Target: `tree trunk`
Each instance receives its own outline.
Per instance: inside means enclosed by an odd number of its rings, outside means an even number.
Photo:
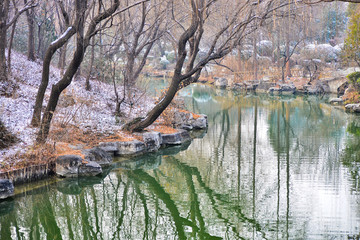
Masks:
[[[27,56],[28,60],[33,61],[35,61],[35,36],[34,31],[35,33],[34,18],[34,10],[33,8],[26,11],[27,22],[28,24],[28,49]],[[24,4],[27,4],[27,0],[24,0]]]
[[[8,51],[8,57],[7,61],[8,73],[12,74],[11,73],[11,56],[13,41],[16,27],[17,21],[16,19],[15,22],[13,24],[11,33],[9,42]]]
[[[91,90],[90,79],[92,75],[93,70],[92,70],[93,68],[95,52],[95,38],[92,39],[91,57],[90,61],[89,72],[87,76],[86,81],[85,89],[88,91],[90,91]]]
[[[6,0],[4,1],[0,1],[0,82],[4,82],[8,80],[5,51],[7,39],[6,40],[7,30],[7,24],[6,26],[9,8],[9,2],[10,1]]]
[[[40,122],[42,105],[46,89],[48,85],[49,80],[50,64],[53,56],[57,49],[58,49],[62,46],[74,35],[76,31],[74,27],[70,27],[72,28],[69,28],[64,36],[51,43],[46,52],[45,55],[43,63],[41,83],[38,90],[31,123],[32,126],[39,126]]]
[[[43,61],[43,56],[40,52],[42,48],[43,41],[41,32],[42,26],[42,24],[38,24],[38,42],[37,53],[38,57],[40,57]]]
[[[84,52],[83,37],[81,32],[78,33],[76,50],[73,56],[73,58],[63,77],[57,84],[53,85],[51,92],[49,101],[46,109],[43,116],[39,132],[36,141],[39,143],[44,143],[46,140],[49,133],[50,128],[50,124],[55,110],[59,99],[59,97],[63,90],[71,83],[72,79],[77,71],[83,59]],[[47,81],[49,75],[47,73]],[[50,61],[47,62],[50,64]],[[84,31],[83,30],[78,31]]]
[[[256,33],[254,33],[253,42],[253,49],[254,53],[253,58],[253,63],[254,79],[252,79],[258,81],[258,69],[257,52],[257,48],[256,41],[257,43]]]
[[[145,119],[136,123],[129,122],[131,123],[124,125],[124,129],[132,132],[135,131],[141,131],[145,128],[151,125],[161,114],[168,106],[171,102],[175,95],[178,90],[181,80],[177,77],[179,76],[174,76],[172,79],[170,86],[164,97],[147,115]]]

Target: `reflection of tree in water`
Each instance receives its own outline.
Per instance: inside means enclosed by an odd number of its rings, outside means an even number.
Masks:
[[[0,218],[0,239],[22,238],[29,239],[140,239],[154,239],[166,237],[184,239],[188,238],[201,239],[219,239],[223,238],[238,239],[243,239],[242,234],[254,230],[256,234],[265,237],[264,227],[253,218],[243,213],[241,205],[237,199],[233,199],[227,195],[217,193],[206,185],[197,167],[191,167],[174,157],[168,156],[165,160],[165,168],[147,171],[139,169],[131,171],[115,170],[102,180],[102,185],[80,184],[73,179],[66,183],[57,183],[37,193],[16,199],[17,209]],[[167,184],[169,179],[175,180],[179,185],[174,187]],[[61,188],[62,192],[55,190],[58,184]],[[91,182],[91,177],[86,179]],[[27,233],[22,233],[25,228]]]
[[[347,139],[346,146],[342,153],[342,161],[343,165],[347,167],[349,169],[351,176],[352,177],[354,186],[353,186],[355,191],[359,191],[360,181],[360,129],[359,125],[355,120],[348,125],[347,130],[352,136]]]

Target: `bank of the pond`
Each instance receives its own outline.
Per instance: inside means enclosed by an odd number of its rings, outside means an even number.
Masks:
[[[95,176],[103,173],[103,167],[107,167],[111,165],[114,157],[133,157],[148,153],[156,152],[163,148],[166,148],[170,146],[181,145],[191,141],[198,134],[190,134],[189,131],[200,131],[206,129],[208,124],[206,115],[201,115],[195,119],[187,119],[186,123],[189,130],[179,129],[175,129],[170,133],[150,131],[133,135],[134,138],[127,141],[121,141],[114,138],[109,141],[99,143],[96,147],[90,148],[86,146],[71,146],[71,148],[80,154],[62,154],[47,163],[37,164],[0,173],[0,199],[5,199],[14,195],[14,184],[26,183],[46,178],[55,174],[60,177],[71,177],[69,178],[80,177]]]
[[[25,56],[15,52],[12,56],[13,71],[9,80],[14,87],[13,91],[0,96],[0,120],[5,130],[13,135],[12,142],[0,149],[0,178],[4,191],[0,190],[0,198],[10,195],[13,188],[10,180],[17,184],[41,179],[55,173],[62,176],[95,175],[102,171],[101,165],[108,164],[112,160],[112,156],[136,155],[156,151],[161,147],[173,144],[180,144],[189,138],[188,132],[181,130],[204,129],[207,124],[206,116],[196,114],[183,110],[179,107],[173,107],[168,111],[166,116],[162,116],[151,126],[145,129],[144,134],[132,134],[121,130],[123,125],[131,119],[142,116],[156,105],[156,98],[147,93],[147,89],[135,86],[127,89],[127,96],[121,104],[120,114],[115,114],[116,96],[113,85],[100,81],[91,81],[91,90],[85,91],[85,78],[81,76],[77,77],[61,96],[53,118],[49,136],[45,144],[38,146],[35,140],[39,128],[31,126],[32,113],[41,78],[42,62],[29,62]],[[49,98],[51,87],[61,79],[61,73],[59,69],[51,67],[48,87],[45,94],[44,106]],[[123,86],[118,86],[116,90],[120,93],[124,92]]]

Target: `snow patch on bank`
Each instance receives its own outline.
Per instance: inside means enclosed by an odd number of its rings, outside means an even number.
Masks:
[[[12,73],[11,80],[20,86],[11,98],[0,96],[0,117],[7,129],[18,137],[20,141],[11,147],[6,149],[0,150],[0,163],[6,158],[12,158],[16,159],[15,155],[24,153],[34,145],[38,128],[34,128],[30,126],[37,90],[41,82],[42,66],[40,62],[32,62],[27,60],[26,56],[13,51],[12,58]],[[53,122],[71,124],[77,126],[83,130],[88,130],[111,134],[115,131],[120,129],[124,120],[120,121],[114,117],[115,101],[115,97],[113,86],[96,80],[91,81],[91,91],[85,91],[85,78],[78,76],[71,84],[61,95],[57,109],[54,115]],[[133,89],[132,101],[138,100],[132,107],[128,98],[122,105],[121,110],[126,118],[130,118],[143,115],[154,106],[154,100],[138,89]],[[46,106],[50,94],[51,86],[58,82],[61,78],[59,69],[51,67],[50,72],[49,84],[45,96],[44,106]],[[121,86],[118,86],[118,91],[121,99],[123,90]],[[71,99],[71,104],[62,104],[67,99]]]

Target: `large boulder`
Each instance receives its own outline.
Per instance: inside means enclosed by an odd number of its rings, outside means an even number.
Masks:
[[[162,134],[162,144],[165,145],[177,145],[182,144],[186,142],[191,141],[191,138],[187,130],[178,130],[177,132],[170,134]]]
[[[200,114],[200,116],[198,118],[194,119],[193,120],[191,124],[192,124],[192,128],[195,129],[203,129],[207,128],[208,124],[207,115],[203,114]]]
[[[226,88],[228,84],[228,82],[226,78],[215,78],[215,82],[214,83],[216,87],[221,88]]]
[[[132,140],[134,141],[117,142],[118,146],[118,152],[115,154],[121,156],[137,155],[145,152],[146,148],[145,143],[138,140]]]
[[[56,158],[56,173],[58,176],[65,177],[78,177],[78,169],[80,165],[81,165],[83,160],[80,156],[76,155],[63,155]]]
[[[195,118],[194,118],[193,114],[189,112],[179,111],[174,113],[173,125],[177,128],[186,130],[199,129],[203,129],[207,128],[207,124],[208,124],[207,120],[207,116],[203,114],[200,114],[199,117]]]
[[[291,84],[279,84],[279,85],[281,89],[281,94],[284,95],[290,95],[295,93],[296,92],[296,88],[294,84],[290,83]]]
[[[346,106],[345,104],[345,109],[350,112],[356,113],[360,113],[360,104],[347,104]]]
[[[145,144],[147,152],[153,152],[158,150],[161,146],[162,142],[162,138],[160,133],[158,132],[147,132],[143,134],[143,140]]]
[[[94,176],[98,175],[102,173],[102,169],[100,165],[98,163],[94,162],[87,162],[85,161],[79,166],[78,171],[78,176]]]
[[[83,152],[85,156],[85,160],[87,161],[94,162],[98,163],[100,166],[108,166],[112,164],[113,158],[108,152],[101,148],[97,147],[91,149],[85,150]]]
[[[14,187],[12,181],[8,179],[0,179],[0,199],[5,199],[14,195]]]
[[[257,87],[256,90],[257,93],[265,93],[269,91],[269,89],[276,86],[276,84],[268,81],[261,81]]]
[[[343,99],[341,98],[334,98],[330,99],[329,103],[333,105],[342,105],[343,103]]]
[[[117,143],[118,142],[100,142],[98,146],[98,147],[102,149],[108,153],[109,153],[113,156],[119,151],[119,147]]]
[[[63,155],[56,158],[56,173],[58,176],[65,177],[69,177],[90,176],[94,176],[99,174],[102,173],[102,169],[100,165],[98,163],[89,161],[85,161],[81,156],[75,155]]]

